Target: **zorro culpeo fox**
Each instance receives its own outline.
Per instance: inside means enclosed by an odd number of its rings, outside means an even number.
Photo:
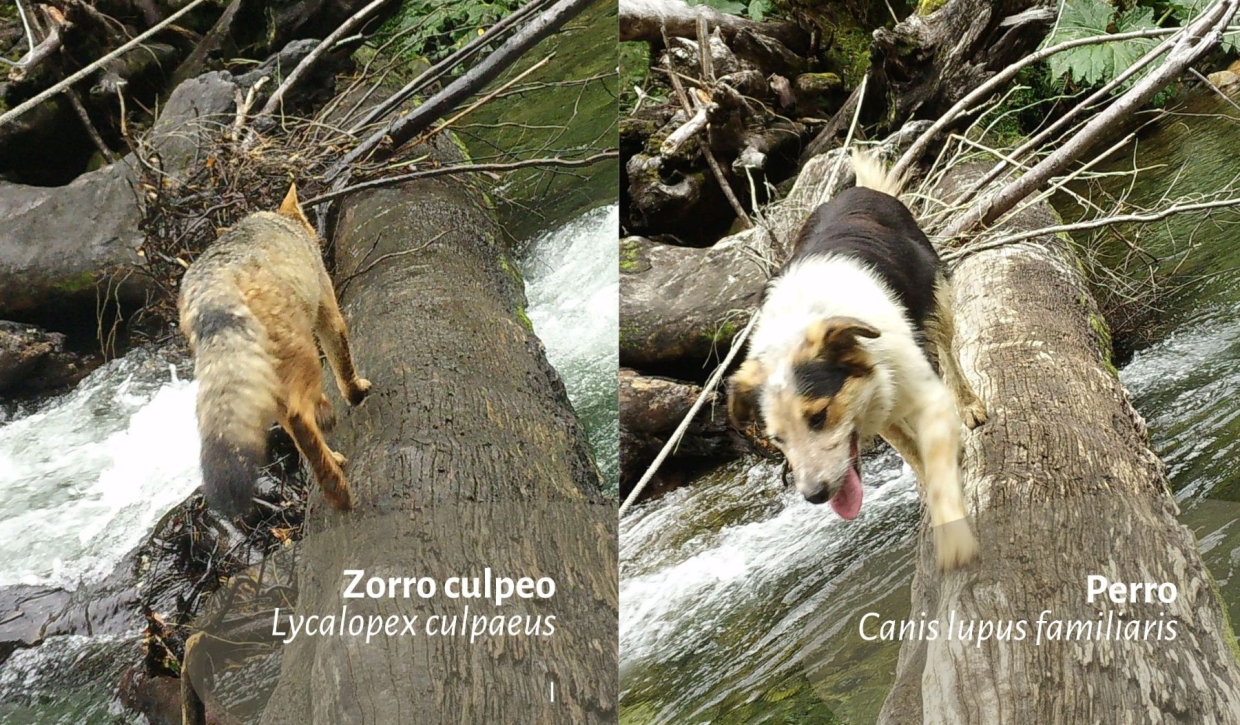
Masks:
[[[333,421],[332,407],[324,395],[317,338],[333,370],[340,393],[352,406],[362,402],[371,384],[358,376],[350,351],[345,323],[320,253],[317,235],[301,210],[293,184],[276,213],[256,212],[229,229],[191,265],[183,277],[179,299],[180,321],[195,357],[195,376],[198,381],[197,415],[201,441],[201,464],[207,503],[221,512],[234,517],[248,510],[258,470],[266,461],[266,436],[272,422],[278,422],[290,434],[332,506],[342,511],[352,508],[351,493],[341,468],[346,458],[329,448],[320,429]]]

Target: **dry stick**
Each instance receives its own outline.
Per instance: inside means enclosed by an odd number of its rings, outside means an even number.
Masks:
[[[753,225],[728,182],[725,174],[710,148],[710,140],[708,136],[701,144],[701,151],[724,196],[732,207],[738,219],[742,221],[745,229],[751,228]],[[672,64],[670,54],[666,54],[664,58],[670,80],[686,114],[693,116],[695,110]],[[670,43],[664,26],[661,30],[666,48],[670,47]],[[709,134],[709,124],[706,128]]]
[[[709,104],[700,107],[695,115],[684,124],[668,135],[660,146],[660,155],[669,156],[675,153],[685,141],[703,129],[708,123],[708,112],[714,104]]]
[[[935,136],[965,113],[975,104],[1015,77],[1023,68],[1063,51],[1086,45],[1179,33],[1183,28],[1147,30],[1077,39],[1066,41],[1033,53],[1012,64],[979,86],[955,104],[915,141],[892,169],[892,176],[897,178],[904,173],[919,159]]]
[[[745,327],[734,340],[730,350],[721,364],[717,367],[688,412],[664,445],[655,459],[619,508],[619,516],[623,516],[628,509],[641,493],[675,446],[683,436],[691,422],[702,407],[706,399],[718,384],[755,326],[760,314],[756,312]]]
[[[580,159],[565,159],[558,157],[531,159],[508,163],[462,164],[425,170],[363,182],[325,193],[303,202],[303,206],[310,206],[329,201],[359,190],[388,186],[411,180],[459,173],[480,172],[498,172],[538,166],[569,167],[587,166],[608,159],[618,158],[618,151],[613,149],[605,151]]]
[[[980,226],[988,225],[1065,168],[1110,127],[1143,105],[1191,64],[1219,41],[1221,32],[1237,11],[1240,0],[1221,0],[1209,8],[1188,26],[1184,35],[1168,55],[1165,63],[1126,92],[1086,124],[1079,133],[1012,183],[976,202],[954,220],[942,233],[941,238],[949,239]]]
[[[36,46],[32,30],[25,12],[20,0],[14,0],[21,20],[23,25],[28,46],[28,52],[19,61],[15,62],[4,58],[0,58],[0,62],[11,67],[18,68],[24,67],[26,57],[34,53]]]
[[[254,118],[259,118],[271,115],[280,104],[287,91],[306,74],[311,66],[343,37],[370,15],[391,0],[374,0],[349,18],[315,47],[313,51],[304,58],[273,93],[264,106]]]
[[[205,2],[207,0],[192,0],[188,4],[162,21],[101,58],[84,67],[72,75],[6,112],[0,116],[0,126],[5,125],[46,100],[54,96],[89,75],[102,66],[118,57],[182,17]]]
[[[1062,130],[1080,115],[1103,99],[1108,98],[1113,91],[1138,73],[1163,54],[1176,42],[1177,38],[1173,36],[1165,40],[1111,81],[1098,89],[1084,100],[1073,107],[1047,127],[1028,139],[1008,155],[1013,159],[1020,159],[1042,144],[1054,134]],[[954,203],[963,204],[974,198],[977,193],[995,180],[1007,167],[1006,161],[1001,159],[990,171],[969,186],[966,192]],[[1176,28],[1177,33],[1183,28]]]
[[[70,88],[66,90],[66,95],[73,109],[81,122],[92,142],[100,153],[107,164],[111,164],[118,160],[103,140],[90,118],[76,91]]]
[[[520,20],[547,4],[547,0],[535,0],[514,11],[491,27],[485,33],[421,73],[389,98],[380,103],[349,129],[350,132],[356,134],[369,125],[390,114],[405,102],[475,53]]]
[[[509,38],[503,45],[472,68],[408,114],[374,133],[338,161],[326,174],[327,181],[333,181],[346,169],[356,162],[372,153],[385,139],[390,138],[393,147],[399,147],[424,131],[451,109],[489,83],[542,40],[551,35],[588,6],[594,0],[559,0]]]
[[[1091,230],[1114,224],[1135,223],[1142,224],[1156,222],[1178,213],[1231,207],[1240,205],[1240,197],[1204,202],[1173,205],[1159,211],[1146,214],[1134,214],[1118,215],[1069,224],[1052,226],[1013,234],[948,252],[942,255],[944,261],[949,261],[980,252],[1008,245],[1049,234]]]
[[[551,53],[515,77],[511,79],[493,91],[488,93],[472,104],[414,141],[414,146],[423,143],[435,135],[450,127],[457,121],[491,100],[498,94],[518,83],[531,74],[543,67],[552,60],[555,54]]]

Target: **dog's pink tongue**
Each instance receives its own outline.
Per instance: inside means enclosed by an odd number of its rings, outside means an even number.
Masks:
[[[839,516],[846,520],[852,520],[859,514],[863,495],[861,480],[858,472],[859,468],[859,454],[857,442],[854,436],[851,448],[851,461],[842,486],[830,500],[832,506]]]
[[[846,475],[842,486],[830,500],[832,506],[839,516],[847,520],[854,519],[859,513],[862,501],[862,487],[860,478],[855,469],[850,467]]]

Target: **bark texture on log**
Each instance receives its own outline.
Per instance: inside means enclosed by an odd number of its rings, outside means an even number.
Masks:
[[[340,297],[359,369],[374,385],[363,405],[343,413],[334,443],[350,459],[345,469],[354,491],[356,510],[344,516],[331,511],[314,491],[299,566],[298,613],[326,615],[348,608],[360,615],[462,616],[526,615],[556,618],[554,635],[546,636],[426,636],[300,638],[284,649],[281,679],[263,714],[266,725],[366,722],[508,722],[601,723],[616,720],[617,624],[617,524],[614,504],[601,495],[599,475],[558,376],[546,361],[539,341],[519,320],[525,298],[519,280],[508,273],[498,232],[478,199],[463,186],[444,179],[361,193],[345,202],[335,238],[338,278],[354,277]],[[498,607],[483,600],[421,599],[343,599],[342,569],[363,569],[380,576],[481,577],[487,566],[498,576],[552,577],[558,587],[552,599],[518,599]]]
[[[1110,362],[1107,331],[1072,252],[1060,237],[1050,236],[966,257],[955,271],[957,345],[964,367],[989,409],[989,421],[967,437],[964,486],[984,555],[971,569],[942,576],[935,567],[929,524],[923,519],[911,613],[938,620],[1029,621],[1028,639],[1021,641],[909,641],[902,644],[896,682],[879,719],[880,723],[1227,723],[1240,722],[1240,677],[1233,636],[1192,533],[1179,524],[1161,463],[1149,448],[1143,420],[1130,404]],[[1172,582],[1179,592],[1176,601],[1117,605],[1104,598],[1087,603],[1086,576],[1102,575],[1112,582]],[[1141,621],[1142,639],[1130,642],[1107,636],[1048,642],[1049,625],[1036,643],[1035,621],[1047,609],[1046,620],[1083,621],[1098,627]],[[1012,223],[1031,230],[1056,222],[1044,204],[1027,211]],[[984,168],[954,171],[939,194],[944,199],[980,176]],[[1175,639],[1158,638],[1144,623],[1178,621]]]

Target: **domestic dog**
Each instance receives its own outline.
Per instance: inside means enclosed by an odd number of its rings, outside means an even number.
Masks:
[[[881,436],[908,462],[920,481],[935,531],[938,563],[944,571],[965,565],[976,555],[977,545],[966,521],[958,460],[962,419],[971,429],[985,421],[986,409],[963,375],[952,347],[951,284],[934,249],[898,196],[903,185],[869,154],[853,153],[857,184],[814,210],[799,232],[789,259],[767,284],[746,360],[728,382],[729,413],[738,427],[760,415],[767,436],[784,453],[799,492],[813,504],[828,502],[843,519],[857,517],[863,500],[859,450],[875,436]]]
[[[317,234],[305,217],[293,184],[276,213],[256,212],[230,228],[192,263],[182,278],[178,303],[181,327],[194,354],[198,390],[196,410],[201,441],[201,465],[207,504],[231,517],[243,513],[250,504],[258,469],[265,463],[267,430],[276,421],[290,434],[333,508],[346,511],[352,507],[352,495],[341,468],[346,458],[329,448],[319,426],[329,427],[335,418],[322,386],[322,369],[316,337],[331,367],[341,394],[351,406],[362,402],[371,384],[358,376],[350,350],[346,326],[321,255]]]

